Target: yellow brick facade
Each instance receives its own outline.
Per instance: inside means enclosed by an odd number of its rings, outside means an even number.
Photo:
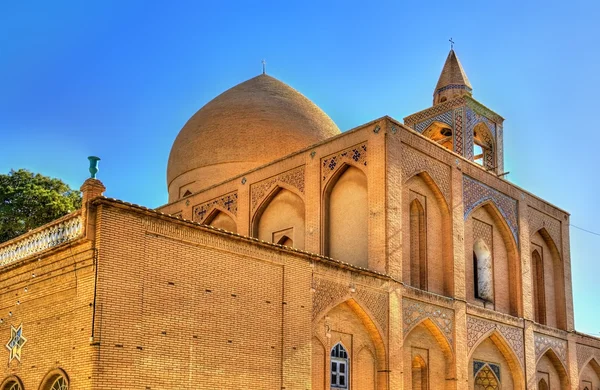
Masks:
[[[156,211],[99,196],[105,188],[95,179],[84,183],[84,210],[0,246],[0,304],[2,315],[0,339],[9,341],[12,327],[22,326],[24,342],[18,359],[12,359],[3,370],[1,390],[18,381],[23,389],[50,389],[56,379],[63,376],[71,389],[296,389],[300,390],[475,389],[596,389],[600,387],[600,340],[574,331],[569,244],[569,214],[501,178],[500,127],[493,145],[495,168],[490,170],[456,146],[458,127],[454,127],[454,151],[418,129],[428,112],[407,118],[407,126],[386,116],[186,196],[174,189],[175,200]],[[60,230],[52,244],[33,248],[22,244],[80,217],[80,230]],[[451,110],[483,109],[462,96],[438,102],[431,110]],[[473,248],[485,249],[492,268],[485,268]],[[482,277],[490,277],[490,283],[482,287]]]

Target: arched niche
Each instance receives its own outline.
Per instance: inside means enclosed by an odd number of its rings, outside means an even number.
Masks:
[[[582,389],[587,385],[591,389],[596,389],[600,388],[600,365],[595,358],[591,358],[583,367],[579,375],[579,382]]]
[[[536,367],[538,380],[544,378],[548,381],[549,388],[554,389],[568,390],[570,388],[567,370],[561,361],[553,350],[550,348],[537,360]]]
[[[534,320],[538,323],[546,325],[546,298],[544,276],[544,264],[540,253],[541,249],[536,248],[532,251],[531,258],[531,268],[533,292]]]
[[[429,390],[429,368],[427,362],[420,354],[416,354],[413,358],[411,364],[411,390]]]
[[[483,203],[470,213],[465,222],[464,248],[466,257],[465,266],[467,301],[471,303],[515,316],[520,316],[522,312],[521,277],[521,266],[517,246],[513,236],[504,218],[494,203],[488,201]],[[475,265],[474,257],[475,245],[478,239],[482,239],[492,254],[493,298],[490,303],[484,299],[479,299],[476,294]]]
[[[445,123],[434,121],[427,128],[422,134],[424,136],[449,150],[453,150],[453,131],[451,126]]]
[[[549,386],[545,378],[541,378],[538,382],[538,390],[549,390]]]
[[[303,200],[295,193],[288,189],[280,187],[275,187],[272,191],[265,199],[258,209],[254,217],[253,224],[253,233],[254,237],[267,242],[271,242],[283,245],[290,246],[300,249],[304,249],[305,245],[305,208]]]
[[[545,322],[540,322],[546,325],[564,330],[567,328],[564,271],[564,265],[556,245],[544,227],[531,236],[532,256],[532,268],[534,259],[533,256],[534,251],[537,252],[539,264],[543,270],[543,278],[539,281],[544,281],[539,285],[538,289],[543,292],[544,296],[540,297],[540,303],[543,303]]]
[[[203,224],[212,226],[216,228],[222,229],[230,232],[237,233],[237,225],[235,221],[231,215],[227,212],[218,208],[214,208],[205,220]]]
[[[349,299],[335,306],[318,317],[313,325],[313,336],[325,340],[326,350],[341,342],[349,355],[350,389],[387,389],[387,377],[385,373],[387,368],[386,357],[386,349],[381,334],[369,314],[353,299]],[[313,383],[323,376],[325,379],[325,389],[331,389],[331,357],[327,353],[324,366],[313,366]],[[313,362],[319,359],[313,355]],[[370,355],[366,354],[368,350]]]
[[[525,382],[523,370],[520,361],[506,340],[497,330],[492,330],[487,337],[483,337],[476,345],[471,353],[469,360],[469,383],[473,383],[476,376],[476,370],[481,367],[481,363],[499,366],[499,374],[495,373],[500,381],[500,389],[525,390]],[[473,390],[475,385],[470,385]]]
[[[408,243],[410,248],[410,285],[420,289],[427,290],[428,281],[427,274],[428,269],[427,258],[427,228],[425,212],[423,205],[419,199],[415,198],[410,203],[409,210],[409,220],[410,218],[409,228],[410,238]]]
[[[495,144],[493,135],[485,122],[480,122],[473,128],[473,161],[489,170],[496,168],[495,155]]]
[[[359,169],[353,166],[345,165],[334,175],[327,185],[324,195],[324,213],[325,217],[324,230],[324,246],[326,255],[335,259],[349,263],[359,267],[368,268],[368,217],[369,213],[368,202],[368,188],[366,175]]]
[[[454,267],[452,253],[452,237],[450,213],[446,201],[439,188],[431,177],[426,171],[422,171],[407,179],[403,186],[403,203],[402,222],[403,226],[402,239],[405,244],[403,248],[403,279],[406,284],[441,295],[452,296],[454,288],[453,281]],[[414,269],[418,264],[419,270]],[[413,283],[416,279],[420,283]],[[420,219],[423,214],[424,220]],[[417,253],[418,259],[414,258]]]
[[[405,368],[412,367],[411,371],[405,370],[404,381],[405,388],[410,389],[452,389],[455,375],[454,361],[452,349],[448,341],[440,330],[431,319],[427,318],[421,322],[410,330],[403,342],[403,356]],[[419,370],[415,372],[415,363],[418,363]],[[416,373],[419,378],[414,378]]]

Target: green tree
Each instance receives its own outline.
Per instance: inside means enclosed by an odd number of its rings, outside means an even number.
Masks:
[[[52,178],[40,174],[36,174],[24,169],[12,170],[6,175],[0,173],[0,242],[4,242],[63,216],[81,207],[81,196],[80,192],[72,189],[60,179]]]

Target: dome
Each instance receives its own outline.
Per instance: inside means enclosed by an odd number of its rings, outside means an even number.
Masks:
[[[340,133],[338,127],[321,109],[300,93],[286,84],[270,76],[263,74],[246,81],[226,91],[209,102],[191,117],[176,137],[170,153],[167,171],[167,180],[170,202],[180,198],[189,191],[192,193],[316,143]]]

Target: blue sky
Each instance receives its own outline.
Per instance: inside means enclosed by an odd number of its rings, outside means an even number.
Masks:
[[[600,13],[600,1],[407,2],[309,1],[182,2],[130,1],[2,2],[0,17],[0,172],[22,168],[61,178],[76,188],[87,178],[87,155],[99,155],[102,159],[98,176],[107,186],[107,195],[154,208],[167,201],[166,166],[169,150],[179,130],[193,113],[222,91],[261,72],[261,59],[267,59],[267,72],[299,90],[327,112],[343,131],[386,114],[398,119],[430,106],[433,90],[449,48],[448,38],[453,37],[458,55],[474,87],[474,97],[505,117],[505,159],[510,181],[570,212],[572,224],[600,233],[600,208],[598,201],[600,155],[592,125],[596,120],[600,80],[600,28],[596,18]],[[571,245],[576,326],[579,330],[600,335],[598,300],[600,296],[600,237],[572,228]]]

